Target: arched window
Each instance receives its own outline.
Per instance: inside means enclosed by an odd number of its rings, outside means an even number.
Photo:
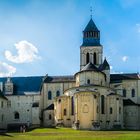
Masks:
[[[119,114],[121,114],[121,107],[119,107]]]
[[[51,100],[52,98],[52,92],[50,91],[48,91],[48,100]]]
[[[135,89],[132,89],[131,94],[132,97],[135,97]]]
[[[97,56],[95,52],[94,55],[94,61],[93,61],[96,66],[97,63]]]
[[[60,100],[59,98],[58,103],[61,103],[61,99]]]
[[[89,58],[90,56],[88,52],[86,55],[86,64],[90,63],[89,62]]]
[[[87,84],[90,84],[90,79],[88,79],[87,82]]]
[[[113,110],[111,106],[110,108],[110,114],[114,113],[113,112]]]
[[[88,113],[89,112],[89,108],[87,104],[86,103],[83,107],[83,113]]]
[[[123,97],[126,97],[126,89],[123,89]]]
[[[101,95],[101,114],[105,114],[105,99],[104,95]]]
[[[64,110],[64,116],[68,115],[67,114],[67,112],[65,108]]]
[[[49,120],[53,119],[52,118],[51,114],[49,114]]]
[[[74,100],[72,95],[71,102],[71,115],[74,115]]]
[[[56,97],[60,96],[60,91],[57,91],[56,93]]]
[[[16,112],[15,111],[14,116],[15,119],[19,119],[20,117],[18,112]]]

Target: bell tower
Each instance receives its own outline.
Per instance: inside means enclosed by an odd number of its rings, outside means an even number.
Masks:
[[[100,43],[100,31],[99,31],[91,17],[90,21],[89,22],[83,32],[83,42],[80,48],[80,70],[90,62],[91,63],[98,67],[99,67],[101,63],[102,65],[102,45]]]

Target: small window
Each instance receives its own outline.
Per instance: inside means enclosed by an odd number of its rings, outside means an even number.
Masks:
[[[119,107],[119,114],[121,114],[121,107]]]
[[[131,94],[132,97],[135,97],[135,89],[132,89]]]
[[[49,120],[53,119],[52,118],[51,114],[49,114]]]
[[[58,103],[61,103],[61,99],[60,100],[59,98]]]
[[[110,108],[110,114],[114,113],[113,112],[113,110],[111,106]]]
[[[123,97],[126,97],[126,89],[123,89]]]
[[[50,91],[48,91],[48,100],[51,100],[52,98],[52,92]]]
[[[56,97],[60,96],[60,91],[57,91],[56,93]]]
[[[14,117],[15,119],[19,119],[20,117],[18,112],[15,112]]]
[[[90,84],[90,79],[88,79],[87,82],[87,84]]]
[[[64,110],[64,116],[68,115],[67,114],[67,112],[65,108]]]

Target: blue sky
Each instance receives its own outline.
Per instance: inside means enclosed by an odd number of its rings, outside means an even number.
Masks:
[[[104,48],[104,57],[106,57],[110,64],[112,73],[120,73],[140,72],[140,54],[139,56],[140,48],[140,15],[139,17],[140,9],[140,0],[68,0],[0,0],[0,69],[0,76],[20,76],[43,75],[49,74],[50,75],[70,75],[79,71],[80,55],[80,46],[82,43],[82,32],[90,19],[90,6],[93,6],[93,19],[101,33],[101,43]]]

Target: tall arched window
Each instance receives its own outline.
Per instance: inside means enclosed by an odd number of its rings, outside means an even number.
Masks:
[[[49,114],[49,120],[53,119],[52,118],[51,114]]]
[[[74,99],[72,95],[71,102],[71,115],[74,115]]]
[[[101,114],[105,114],[105,99],[104,95],[101,95]]]
[[[114,113],[113,112],[113,110],[111,106],[110,108],[110,114]]]
[[[89,60],[90,58],[89,59],[90,56],[88,52],[86,55],[86,64],[90,63],[89,62]]]
[[[51,100],[52,98],[52,92],[50,91],[48,91],[48,100]]]
[[[17,112],[14,113],[14,118],[17,119],[21,118],[20,117],[19,113]]]
[[[97,56],[95,52],[94,55],[94,61],[93,61],[96,66],[97,63]]]
[[[65,108],[64,110],[64,116],[68,115],[67,114],[67,112]]]
[[[60,96],[60,91],[57,91],[56,93],[56,97]]]
[[[123,89],[123,97],[126,97],[126,89]]]
[[[131,94],[132,97],[135,97],[135,89],[132,89]]]

